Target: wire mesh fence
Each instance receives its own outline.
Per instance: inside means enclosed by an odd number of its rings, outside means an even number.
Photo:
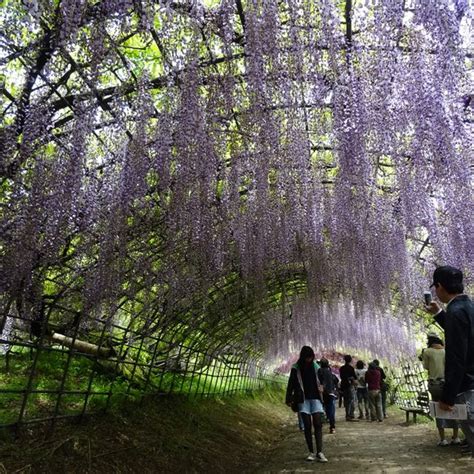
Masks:
[[[429,399],[428,384],[428,380],[426,372],[420,363],[414,362],[408,362],[401,365],[401,369],[393,373],[394,388],[393,389],[393,400],[397,406],[405,410],[412,411],[419,411],[424,413],[428,413],[427,399]]]
[[[25,330],[29,323],[14,315],[3,318],[0,342],[0,428],[13,427],[49,421],[53,426],[57,420],[74,417],[81,418],[85,415],[109,410],[127,401],[139,401],[151,394],[164,395],[177,393],[195,397],[221,396],[259,389],[273,379],[251,356],[233,353],[222,349],[203,350],[204,343],[197,343],[199,338],[188,338],[184,341],[176,342],[176,335],[180,328],[147,334],[141,330],[134,330],[131,324],[123,325],[105,319],[95,318],[95,331],[84,331],[78,323],[66,335],[44,328],[35,336]]]

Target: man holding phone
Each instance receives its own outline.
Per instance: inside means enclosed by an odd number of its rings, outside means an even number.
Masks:
[[[442,309],[436,302],[430,302],[424,307],[433,315],[435,320],[445,331],[446,350],[445,373],[445,383],[439,405],[441,409],[451,411],[455,403],[466,403],[468,407],[468,419],[459,422],[464,433],[471,452],[474,456],[474,306],[470,298],[464,293],[463,274],[459,269],[449,266],[441,266],[434,271],[432,287],[435,287],[436,295],[441,302],[446,303],[446,310]]]

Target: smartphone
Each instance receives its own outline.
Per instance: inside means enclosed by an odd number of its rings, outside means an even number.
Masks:
[[[430,291],[426,291],[425,293],[424,291],[424,300],[426,305],[429,306],[432,301],[432,295]]]

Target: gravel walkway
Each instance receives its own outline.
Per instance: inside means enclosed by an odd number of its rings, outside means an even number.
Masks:
[[[335,435],[326,434],[328,430],[327,425],[324,426],[324,453],[329,460],[328,464],[304,461],[307,453],[303,433],[298,431],[296,424],[296,415],[290,412],[284,415],[282,422],[283,437],[268,454],[267,458],[262,461],[257,468],[248,471],[255,473],[298,473],[303,472],[348,473],[367,472],[390,473],[459,472],[467,472],[474,473],[474,460],[461,455],[459,447],[450,447],[441,448],[436,446],[437,434],[434,423],[424,421],[406,426],[404,412],[392,407],[386,420],[382,423],[365,421],[355,422],[347,422],[341,418],[343,410],[339,410]]]

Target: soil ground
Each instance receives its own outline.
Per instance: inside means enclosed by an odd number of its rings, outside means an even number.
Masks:
[[[151,398],[142,404],[127,404],[121,411],[90,417],[80,424],[70,422],[57,425],[53,433],[48,435],[47,427],[25,427],[20,438],[15,439],[8,432],[0,431],[0,473],[68,473],[98,473],[102,474],[117,473],[234,473],[247,471],[250,466],[255,466],[274,443],[279,441],[286,432],[281,430],[281,424],[286,418],[288,409],[282,402],[284,395],[281,389],[221,399],[191,399],[178,396]]]
[[[367,421],[347,422],[341,417],[344,409],[337,409],[336,434],[327,434],[327,424],[324,428],[324,452],[329,461],[327,464],[305,461],[307,451],[303,433],[298,430],[295,413],[286,414],[286,418],[282,423],[284,438],[271,449],[267,456],[253,472],[261,474],[268,473],[357,473],[361,472],[394,473],[424,473],[437,472],[450,473],[467,472],[474,473],[474,461],[460,454],[459,447],[451,446],[442,448],[437,446],[437,433],[434,423],[422,417],[417,416],[417,424],[413,424],[410,416],[410,424],[406,425],[404,412],[392,406],[388,411],[389,417],[381,423]],[[452,430],[446,430],[450,438]]]
[[[196,473],[246,473],[251,474],[317,472],[350,473],[367,472],[389,473],[458,472],[474,472],[474,461],[463,458],[455,447],[438,448],[434,423],[421,420],[418,424],[405,426],[403,412],[391,407],[388,419],[381,423],[337,421],[337,431],[335,435],[326,434],[327,428],[325,424],[324,451],[330,462],[325,464],[307,462],[304,437],[296,425],[296,416],[282,402],[284,395],[280,389],[250,396],[221,399],[192,400],[176,397],[149,400],[142,405],[129,405],[120,412],[90,418],[83,424],[64,423],[58,426],[51,436],[37,428],[25,431],[20,439],[15,440],[3,432],[0,437],[0,474],[7,473]]]

